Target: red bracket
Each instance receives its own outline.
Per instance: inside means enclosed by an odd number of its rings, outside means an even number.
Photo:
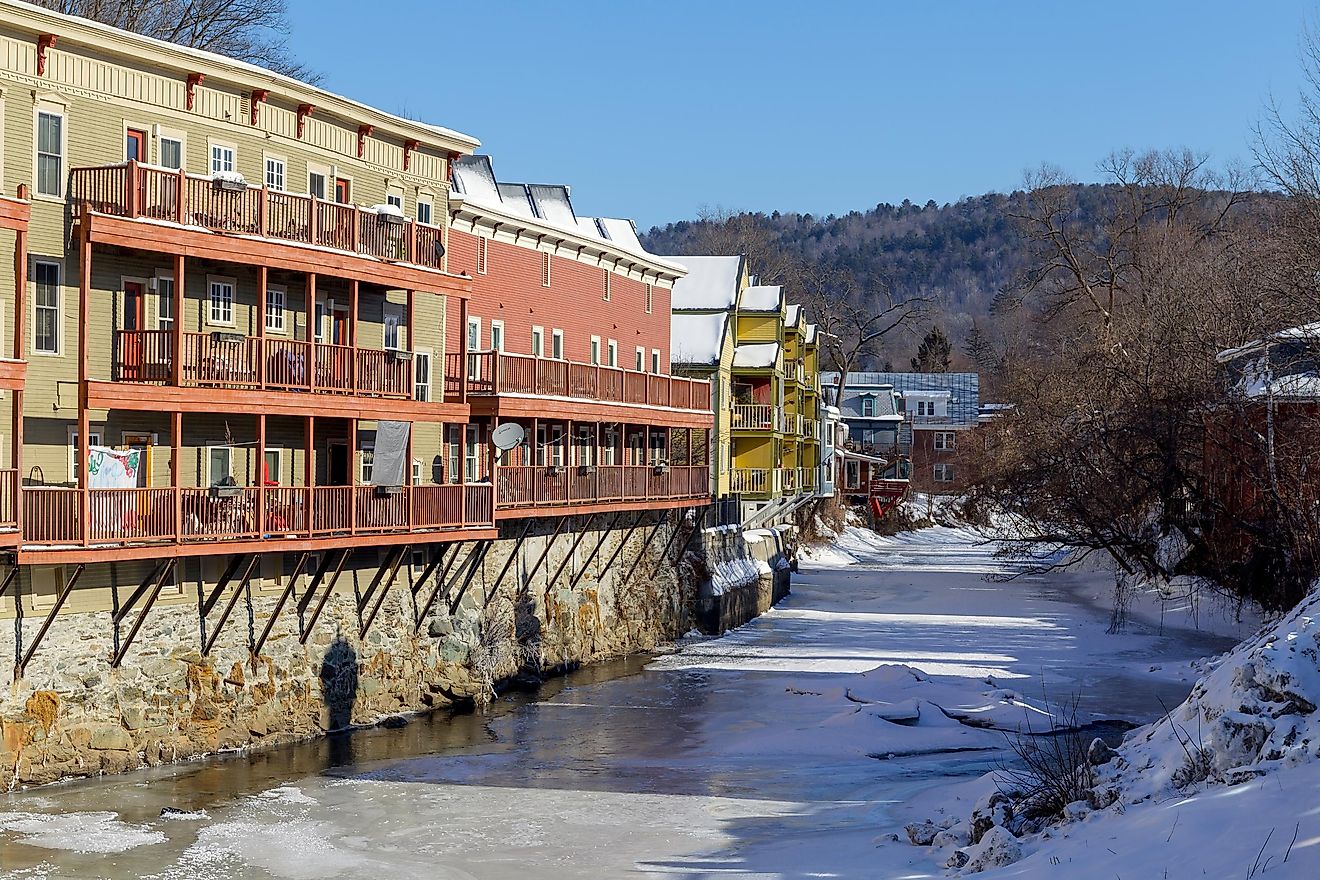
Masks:
[[[411,152],[415,151],[421,146],[418,140],[405,140],[403,147],[403,170],[408,172],[410,165],[410,156]]]
[[[459,159],[461,154],[452,151],[447,154],[446,173],[446,178],[447,182],[452,183],[453,179],[453,163]]]
[[[269,95],[269,90],[263,89],[255,89],[251,91],[250,102],[250,124],[254,126],[257,124],[259,106],[266,101]]]
[[[316,109],[315,106],[309,103],[303,103],[298,106],[297,111],[297,138],[302,139],[304,132],[304,125],[306,118],[312,115]]]
[[[195,93],[196,86],[202,83],[205,79],[205,75],[200,73],[191,73],[187,75],[186,88],[186,109],[190,111],[194,109]]]
[[[357,158],[363,158],[365,150],[365,139],[374,132],[374,126],[367,124],[363,124],[358,127]]]
[[[55,46],[58,38],[55,34],[43,34],[38,37],[37,46],[37,67],[36,71],[38,76],[44,76],[46,65],[46,56],[47,50]]]

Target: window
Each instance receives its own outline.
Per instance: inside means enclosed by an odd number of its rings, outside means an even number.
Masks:
[[[466,425],[465,463],[464,474],[466,482],[474,483],[479,479],[480,475],[479,465],[480,461],[479,430],[478,425]]]
[[[555,328],[552,332],[552,352],[551,356],[553,359],[560,360],[564,359],[564,340],[563,331]]]
[[[207,479],[209,485],[216,485],[227,481],[233,477],[233,447],[225,445],[208,445],[206,449]]]
[[[601,451],[602,464],[606,466],[612,466],[616,464],[616,449],[618,445],[618,433],[617,428],[611,427],[605,429],[603,437],[603,447]]]
[[[596,466],[594,440],[590,426],[579,425],[575,453],[577,465],[583,467],[592,467]]]
[[[235,150],[233,146],[222,144],[212,143],[210,147],[210,172],[212,176],[223,174],[232,174],[235,170]]]
[[[593,335],[590,339],[590,363],[593,365],[600,365],[600,356],[601,338]]]
[[[403,198],[401,194],[396,192],[388,192],[386,198],[386,203],[391,206],[398,207],[402,212],[403,206]]]
[[[543,357],[544,353],[544,328],[537,326],[533,326],[531,333],[531,354],[535,357]]]
[[[645,347],[639,347],[636,349],[635,368],[636,372],[643,372],[645,368]]]
[[[315,169],[309,168],[308,175],[308,191],[310,195],[318,199],[326,200],[327,188],[327,183],[329,176],[328,172],[322,169]]]
[[[270,189],[282,192],[285,188],[286,174],[286,166],[285,159],[267,156],[265,160],[265,184]]]
[[[934,436],[934,449],[945,451],[954,450],[956,443],[956,436],[955,432],[936,432]]]
[[[431,381],[431,355],[429,351],[421,350],[414,352],[413,363],[415,391],[414,396],[415,400],[423,402],[429,401],[431,397],[430,389]]]
[[[548,253],[543,255],[542,276],[542,286],[547,288],[551,286],[551,257]]]
[[[209,323],[230,326],[235,324],[233,307],[234,295],[234,280],[209,279]]]
[[[79,436],[77,427],[68,427],[69,448],[68,469],[70,483],[77,484],[80,478],[81,470],[78,459],[78,440]],[[102,431],[89,431],[89,447],[102,445]]]
[[[649,314],[653,312],[653,284],[647,283],[645,286],[645,312]]]
[[[861,403],[861,416],[864,418],[874,418],[876,410],[876,401],[874,397],[868,396],[862,398]]]
[[[156,277],[157,305],[157,329],[164,331],[171,331],[174,325],[173,314],[174,281],[172,277]]]
[[[845,462],[845,488],[854,489],[860,488],[860,462],[855,459],[847,459]]]
[[[62,294],[60,284],[60,265],[56,263],[37,261],[34,267],[35,296],[34,303],[34,336],[33,343],[34,351],[51,354],[59,354],[61,344],[61,306]]]
[[[360,459],[360,472],[359,485],[371,485],[374,471],[374,443],[368,442],[362,443]]]
[[[176,170],[183,169],[183,141],[179,138],[162,135],[159,140],[159,164],[163,167]]]
[[[480,235],[477,239],[477,274],[487,274],[488,262],[488,239]]]
[[[953,482],[954,478],[954,470],[952,465],[941,463],[934,465],[934,482],[945,483]]]
[[[267,485],[278,485],[281,480],[281,455],[279,449],[265,448],[263,458],[263,482]]]
[[[607,343],[607,358],[606,362],[609,367],[618,367],[618,345],[616,340],[610,339]]]
[[[391,308],[389,304],[384,304],[382,316],[383,330],[383,340],[384,348],[390,350],[401,350],[401,334],[402,316],[396,308]]]
[[[411,476],[410,485],[421,485],[422,481],[422,459],[414,458],[411,462]]]
[[[468,321],[467,336],[467,349],[470,351],[477,351],[480,349],[481,327],[481,319],[478,317],[469,317]]]
[[[417,203],[417,222],[428,225],[432,224],[433,207],[430,201],[423,201],[420,197]]]
[[[609,269],[602,269],[603,275],[603,300],[608,302],[611,298],[611,273]]]
[[[659,375],[661,372],[661,364],[660,351],[657,349],[652,349],[651,354],[651,370],[652,374]]]
[[[493,351],[504,351],[504,325],[503,321],[492,320],[490,323],[490,346]]]
[[[313,332],[314,342],[325,342],[325,334],[324,330],[327,308],[326,302],[318,300],[315,304],[314,309],[314,323]]]
[[[147,147],[148,139],[145,131],[130,128],[125,131],[125,161],[147,162]]]
[[[462,455],[461,440],[461,431],[459,425],[448,425],[448,457],[447,474],[450,484],[456,484],[461,482],[461,459]]]
[[[266,293],[265,326],[267,332],[286,333],[286,289],[281,286],[268,285]]]
[[[59,197],[63,195],[64,117],[61,113],[43,110],[38,112],[36,130],[37,141],[36,146],[36,182],[38,194]]]
[[[342,204],[349,204],[351,197],[351,182],[343,178],[335,178],[335,202]]]

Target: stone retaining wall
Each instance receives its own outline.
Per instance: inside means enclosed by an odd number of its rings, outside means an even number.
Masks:
[[[744,624],[768,610],[789,594],[792,568],[796,549],[796,530],[789,526],[743,531],[734,525],[705,530],[702,541],[705,566],[698,588],[696,619],[698,627],[707,634],[718,635]]]
[[[625,516],[614,529],[590,531],[572,548],[584,518],[573,518],[534,577],[526,577],[541,555],[557,521],[536,521],[519,548],[523,522],[509,524],[492,546],[452,614],[443,599],[416,629],[414,587],[425,598],[435,583],[412,584],[416,574],[406,564],[365,639],[360,638],[356,592],[366,586],[378,562],[344,575],[305,645],[299,643],[297,606],[286,606],[259,655],[250,652],[253,635],[262,631],[279,594],[271,590],[246,590],[208,658],[201,655],[199,603],[160,605],[152,610],[120,668],[112,669],[114,630],[110,611],[61,612],[25,672],[0,703],[0,785],[49,782],[63,777],[129,770],[234,748],[271,746],[388,716],[482,699],[497,682],[525,667],[545,668],[589,662],[651,649],[691,628],[706,548],[692,538],[692,519],[675,513]],[[0,677],[12,680],[14,639],[9,623],[10,636],[0,640]],[[43,621],[39,611],[28,611],[19,625],[28,645]],[[456,597],[464,568],[462,555],[450,574],[449,593]],[[493,584],[516,546],[516,557],[499,589]],[[223,599],[207,618],[208,627],[219,617]]]

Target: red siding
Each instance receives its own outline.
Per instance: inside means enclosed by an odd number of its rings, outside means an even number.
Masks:
[[[604,301],[604,269],[561,256],[551,256],[551,287],[542,286],[543,252],[494,240],[488,243],[486,275],[478,275],[476,235],[451,229],[449,239],[449,271],[468,274],[473,277],[473,290],[468,309],[469,316],[482,319],[481,349],[489,348],[491,320],[504,321],[505,351],[530,355],[532,326],[544,327],[546,354],[550,352],[552,329],[563,329],[566,360],[590,363],[590,336],[600,336],[601,363],[606,363],[608,339],[619,342],[618,366],[633,369],[638,345],[646,348],[646,370],[650,370],[650,350],[659,349],[661,372],[669,374],[670,289],[654,286],[651,314],[645,313],[645,284],[613,272],[610,283],[610,301]],[[454,340],[453,351],[462,343],[457,308],[449,315],[448,338]]]

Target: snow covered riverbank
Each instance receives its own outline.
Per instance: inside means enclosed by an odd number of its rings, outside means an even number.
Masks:
[[[1121,636],[1105,636],[1108,613],[1094,603],[1102,575],[1061,575],[1002,583],[984,579],[1003,566],[972,533],[933,529],[891,538],[855,534],[843,547],[858,561],[846,566],[804,560],[790,597],[771,612],[720,639],[690,638],[639,674],[592,681],[589,671],[554,686],[534,701],[501,703],[485,718],[419,721],[406,729],[371,735],[409,737],[417,757],[354,758],[349,746],[321,772],[279,771],[278,755],[246,758],[10,795],[0,806],[0,839],[6,858],[0,877],[326,878],[363,876],[466,878],[765,877],[932,878],[947,873],[926,850],[889,839],[938,793],[945,798],[1007,757],[1004,733],[1041,702],[1042,682],[1051,694],[1082,691],[1085,718],[1151,721],[1186,697],[1200,658],[1231,646],[1224,638],[1138,620]],[[164,805],[196,811],[187,821],[162,819]],[[73,821],[96,832],[85,840],[59,832]]]

